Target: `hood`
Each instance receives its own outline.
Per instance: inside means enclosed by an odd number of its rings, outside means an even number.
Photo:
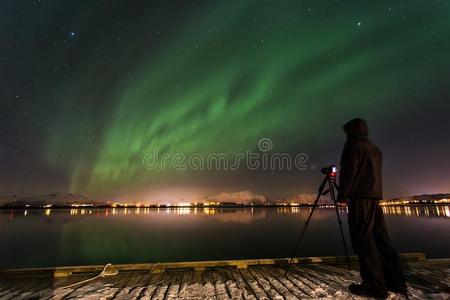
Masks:
[[[350,121],[346,123],[343,127],[344,132],[346,133],[348,138],[368,137],[368,128],[367,123],[364,119],[360,118],[355,118]]]

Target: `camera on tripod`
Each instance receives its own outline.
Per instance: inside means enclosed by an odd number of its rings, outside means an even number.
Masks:
[[[285,278],[289,271],[289,268],[292,263],[302,241],[304,235],[312,217],[313,213],[318,206],[319,199],[320,197],[329,193],[335,209],[339,227],[340,232],[343,244],[344,251],[346,258],[348,267],[350,270],[350,258],[349,258],[345,239],[342,227],[342,222],[340,218],[338,207],[339,206],[336,197],[336,192],[338,189],[336,182],[337,171],[337,167],[334,165],[322,168],[321,171],[325,176],[322,183],[318,189],[318,193],[308,217],[298,239],[292,255],[288,262],[288,266],[285,273],[283,277]],[[325,190],[326,186],[329,189]]]
[[[335,178],[337,174],[337,167],[334,165],[330,165],[332,166],[325,167],[321,169],[321,173],[324,174],[328,177]]]

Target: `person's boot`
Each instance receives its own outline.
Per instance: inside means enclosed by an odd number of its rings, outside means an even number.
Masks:
[[[371,297],[379,299],[383,299],[387,298],[388,294],[387,291],[377,291],[371,288],[367,285],[363,283],[359,284],[350,284],[348,288],[351,293],[360,296]]]
[[[407,288],[406,284],[401,286],[388,285],[387,283],[386,287],[388,291],[392,291],[391,292],[400,294],[406,297],[408,296]]]

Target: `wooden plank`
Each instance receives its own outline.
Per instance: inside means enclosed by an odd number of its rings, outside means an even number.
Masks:
[[[439,290],[439,286],[434,282],[432,282],[428,281],[426,277],[420,274],[415,273],[415,274],[410,273],[406,275],[407,284],[412,287],[423,291],[427,293],[433,293],[438,291]]]
[[[255,268],[250,268],[249,270],[248,268],[249,275],[253,277],[269,296],[272,299],[283,299],[282,295],[278,293],[278,291],[271,285],[269,281],[268,281],[262,276],[257,272],[256,273]]]
[[[311,297],[315,292],[314,286],[302,277],[296,274],[297,273],[288,272],[288,273],[285,278],[294,284],[304,293]],[[278,269],[278,273],[281,273],[280,276],[284,276],[286,270],[282,269]]]
[[[207,275],[204,280],[202,271],[192,271],[184,271],[182,276],[182,280],[180,281],[181,285],[180,289],[178,293],[178,299],[200,299],[211,298],[215,297],[215,291],[213,285],[213,281],[211,277]],[[208,289],[205,289],[204,285],[204,281],[209,283]]]
[[[313,265],[315,266],[310,266],[311,269],[320,274],[324,274],[328,279],[332,275],[331,279],[330,280],[334,281],[339,285],[343,287],[346,290],[350,284],[356,283],[360,283],[361,281],[359,274],[355,272],[353,276],[348,273],[344,272],[341,271],[341,270],[329,265]]]
[[[173,278],[168,288],[165,299],[170,299],[170,300],[179,298],[178,297],[178,294],[182,283],[183,271],[176,271],[174,274]]]
[[[163,300],[165,297],[171,282],[173,280],[174,274],[173,272],[165,271],[163,274],[162,280],[160,282],[157,289],[151,299],[156,300]]]
[[[310,266],[306,266],[301,269],[302,271],[302,275],[310,281],[316,285],[316,293],[319,292],[320,294],[331,295],[337,297],[341,296],[342,291],[340,287],[335,285],[336,284],[331,283],[323,276],[318,276],[314,275],[311,271]],[[295,271],[298,268],[294,268]]]
[[[326,282],[331,286],[336,289],[341,289],[346,290],[348,286],[348,284],[357,282],[359,281],[353,280],[351,280],[343,279],[343,277],[336,273],[331,269],[325,267],[319,268],[316,267],[318,266],[311,265],[307,268],[307,272],[312,275],[321,280]]]
[[[334,297],[340,297],[349,298],[352,294],[348,290],[348,286],[353,283],[359,283],[354,280],[348,280],[340,278],[335,274],[333,274],[331,270],[327,269],[319,269],[318,271],[314,267],[316,266],[311,265],[307,267],[309,268],[305,268],[306,272],[312,276],[318,279],[319,281],[324,282],[328,285],[330,289],[326,291]]]
[[[229,269],[224,268],[217,271],[222,275],[222,277],[227,290],[227,292],[231,299],[241,299],[245,298],[241,290],[238,288],[237,283],[234,279],[230,273]]]
[[[306,277],[304,276],[303,272],[296,270],[298,268],[296,265],[295,267],[291,267],[289,272],[287,276],[291,281],[296,282],[298,286],[302,287],[307,293],[309,295],[312,297],[324,297],[324,292],[321,287],[318,287],[316,283],[312,282]]]
[[[20,295],[15,297],[14,299],[46,299],[49,297],[45,295],[50,295],[53,293],[54,289],[53,279],[51,278],[44,278],[46,279],[41,279],[39,284],[32,288],[27,291],[23,290],[21,294]]]
[[[214,283],[214,278],[213,280],[212,274],[210,270],[205,270],[203,273],[203,288],[206,298],[211,299],[217,299],[216,291]]]
[[[16,286],[18,283],[13,279],[12,279],[5,278],[0,281],[0,297],[8,294],[9,292],[10,294],[11,289],[16,288],[17,288]]]
[[[71,287],[65,288],[70,291],[59,299],[63,299],[63,300],[74,297],[84,297],[99,293],[103,296],[103,294],[112,295],[122,286],[126,284],[127,280],[128,279],[119,273],[118,275],[103,278],[99,278]]]
[[[127,272],[123,272],[123,273],[112,276],[104,277],[98,280],[93,282],[93,284],[96,288],[92,290],[86,292],[87,297],[88,295],[92,299],[98,299],[108,297],[114,298],[118,294],[119,294],[121,290],[130,285],[131,279]]]
[[[73,276],[62,278],[48,278],[48,280],[52,282],[52,287],[48,289],[42,289],[34,292],[30,297],[33,298],[46,300],[55,298],[60,299],[65,295],[72,291],[68,289],[63,289],[62,287],[69,285],[73,283],[82,281],[92,277],[92,275],[71,275]]]
[[[154,275],[151,271],[152,270],[150,270],[143,273],[141,278],[139,282],[132,286],[129,292],[130,297],[135,297],[133,298],[137,299],[143,296],[145,291],[146,291],[151,279]]]
[[[278,280],[279,278],[278,276],[274,276],[271,272],[267,272],[266,268],[260,267],[255,267],[251,269],[259,274],[262,277],[267,280],[272,287],[281,295],[282,295],[284,299],[297,299],[297,296],[296,296]]]
[[[189,270],[190,271],[187,270],[183,272],[183,277],[182,277],[180,289],[178,294],[180,299],[190,298],[189,297],[189,286],[193,284],[192,279],[193,281],[193,271]]]
[[[3,299],[14,299],[18,298],[21,294],[23,294],[31,289],[40,289],[41,282],[37,279],[33,278],[28,278],[23,280],[15,279],[7,283],[9,284],[4,286],[8,287],[0,297]]]
[[[357,270],[349,270],[346,266],[345,268],[340,266],[333,265],[327,264],[316,264],[313,266],[316,266],[320,268],[325,268],[331,271],[338,276],[342,277],[349,280],[353,280],[358,278],[359,276],[359,271]]]
[[[359,276],[356,271],[350,271],[339,265],[310,264],[308,265],[293,265],[287,277],[283,278],[284,270],[275,266],[267,266],[251,267],[245,270],[222,268],[209,269],[204,272],[180,270],[172,270],[157,274],[152,274],[148,271],[130,272],[122,272],[117,275],[101,278],[65,289],[64,286],[93,277],[96,274],[84,275],[74,275],[65,278],[57,279],[49,277],[22,277],[18,279],[1,279],[0,284],[0,299],[24,299],[28,298],[51,299],[67,299],[76,297],[130,299],[215,299],[290,299],[310,297],[340,297],[349,298],[353,296],[346,292],[348,284],[359,281]],[[419,261],[407,264],[405,271],[410,291],[417,298],[423,298],[449,295],[448,288],[450,261],[428,263]]]
[[[192,283],[187,287],[186,294],[186,295],[191,298],[188,299],[202,299],[206,298],[205,292],[203,286],[203,271],[193,271],[192,278]]]
[[[116,293],[115,299],[137,299],[144,296],[144,294],[147,289],[149,283],[154,274],[152,274],[150,270],[145,272],[139,272],[139,273],[135,275],[133,275],[137,277],[133,280],[135,283],[131,285],[128,285],[124,288],[117,294]]]
[[[289,282],[285,281],[284,280],[281,276],[276,275],[273,273],[267,270],[267,268],[263,267],[259,267],[254,269],[256,270],[255,271],[259,272],[261,276],[263,276],[278,292],[278,293],[282,295],[284,299],[298,299],[300,295],[305,296],[300,292],[299,292],[297,288],[296,290],[294,285],[289,285]],[[288,283],[288,284],[290,288],[289,288],[282,283]]]
[[[146,285],[141,292],[139,296],[141,300],[150,300],[155,293],[159,285],[162,280],[164,273],[155,273],[157,274],[152,274]]]
[[[409,286],[415,289],[421,290],[426,293],[438,293],[443,292],[442,279],[448,277],[448,274],[437,271],[441,269],[445,264],[446,260],[445,259],[443,264],[436,264],[432,263],[420,262],[409,263],[405,268],[405,273],[407,280]]]
[[[444,278],[448,276],[448,271],[446,270],[450,269],[450,264],[446,267],[445,264],[428,264],[421,262],[419,263],[413,263],[409,265],[410,269],[417,272],[417,271],[421,271],[422,275],[425,271],[427,273],[429,277],[435,279],[439,279]]]
[[[216,270],[213,270],[211,271],[214,282],[217,300],[226,300],[231,298],[231,297],[228,293],[226,286],[224,282],[223,276]]]
[[[130,272],[124,273],[124,275],[128,275],[129,279],[126,285],[122,288],[118,290],[113,294],[112,299],[116,299],[117,300],[122,299],[126,300],[127,299],[135,299],[139,296],[141,291],[144,287],[141,283],[152,273],[149,271],[145,272],[147,273],[141,272]]]
[[[78,282],[91,278],[96,275],[70,275],[72,276],[61,278],[51,278],[51,279],[53,282],[53,286],[54,288],[58,288],[72,284],[76,282]]]
[[[246,270],[243,269],[238,271],[244,281],[252,290],[255,296],[259,299],[270,299],[268,294],[266,292],[263,287],[259,285],[259,284],[255,279],[249,272],[250,271]]]
[[[16,279],[5,279],[1,281],[2,289],[2,291],[0,293],[0,297],[7,299],[6,298],[9,296],[7,295],[14,294],[16,290],[17,292],[20,291],[23,286],[27,284],[28,283],[24,281],[20,281]]]
[[[280,272],[281,269],[273,267],[268,267],[270,268],[264,268],[265,272],[271,274],[287,289],[298,298],[302,299],[300,298],[310,297],[310,295],[287,277],[285,279],[284,274],[284,272]]]
[[[246,283],[239,270],[225,270],[225,272],[229,274],[231,278],[232,281],[236,283],[236,287],[240,290],[244,299],[254,300],[256,299],[256,295],[251,287]]]

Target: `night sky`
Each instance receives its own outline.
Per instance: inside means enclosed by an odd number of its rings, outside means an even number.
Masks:
[[[31,1],[2,0],[0,6],[0,195],[28,195],[66,191],[86,194],[90,197],[124,199],[169,199],[173,197],[191,197],[246,190],[276,198],[314,192],[321,180],[320,167],[338,162],[345,138],[341,125],[355,116],[366,118],[369,122],[371,138],[384,152],[384,180],[386,197],[427,193],[450,192],[450,1],[244,1],[240,0],[212,1]],[[308,170],[204,170],[144,169],[142,158],[156,147],[162,153],[204,154],[222,152],[230,156],[251,149],[256,150],[260,138],[271,138],[274,152],[305,153],[309,155]]]

